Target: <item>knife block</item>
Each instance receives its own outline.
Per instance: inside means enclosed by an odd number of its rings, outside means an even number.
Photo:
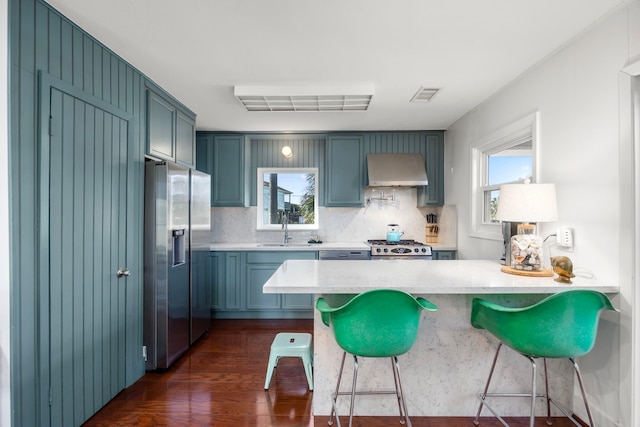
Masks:
[[[432,223],[428,223],[426,226],[426,243],[437,243],[438,241],[438,233],[439,229],[438,224]]]

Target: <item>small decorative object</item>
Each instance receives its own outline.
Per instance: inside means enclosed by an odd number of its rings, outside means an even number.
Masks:
[[[511,238],[510,247],[511,260],[510,265],[502,266],[501,271],[511,274],[533,276],[552,277],[553,271],[543,268],[543,239],[537,234],[536,223],[557,221],[557,208],[555,184],[537,184],[525,183],[523,184],[507,184],[501,186],[495,218],[502,221],[517,223],[517,234]]]
[[[558,256],[554,257],[551,257],[551,263],[553,270],[559,276],[553,280],[562,283],[572,283],[571,278],[574,278],[576,276],[572,273],[573,267],[572,261],[568,257],[564,256]]]

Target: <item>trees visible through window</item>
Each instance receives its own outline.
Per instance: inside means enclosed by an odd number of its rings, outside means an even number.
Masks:
[[[535,151],[537,113],[516,122],[495,133],[476,142],[472,148],[472,185],[471,236],[498,240],[502,238],[500,222],[495,219],[499,198],[500,186],[504,184],[522,182],[535,179]]]

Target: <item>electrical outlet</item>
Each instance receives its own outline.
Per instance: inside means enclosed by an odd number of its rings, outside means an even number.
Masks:
[[[568,249],[573,249],[573,230],[568,227],[561,227],[557,229],[557,244],[564,247]]]

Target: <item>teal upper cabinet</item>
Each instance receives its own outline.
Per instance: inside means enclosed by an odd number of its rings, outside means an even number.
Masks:
[[[444,205],[444,132],[439,131],[437,132],[430,132],[426,133],[425,160],[429,183],[428,187],[418,187],[417,200],[418,207],[429,206],[440,206]]]
[[[244,207],[249,206],[249,199],[250,195],[248,174],[249,170],[249,158],[248,139],[243,135],[238,134],[224,135],[215,135],[204,132],[197,132],[197,169],[210,174],[212,178],[211,197],[211,207]]]
[[[150,156],[162,160],[172,161],[191,168],[195,166],[194,146],[195,142],[195,115],[173,102],[167,97],[162,95],[157,91],[147,87],[147,148],[146,153]]]
[[[195,136],[195,120],[180,111],[177,111],[176,120],[176,162],[178,163],[192,168],[195,167],[195,152],[194,148]]]
[[[363,171],[364,157],[363,136],[359,135],[332,135],[327,138],[326,153],[325,206],[330,207],[360,207],[364,205],[364,175]]]

